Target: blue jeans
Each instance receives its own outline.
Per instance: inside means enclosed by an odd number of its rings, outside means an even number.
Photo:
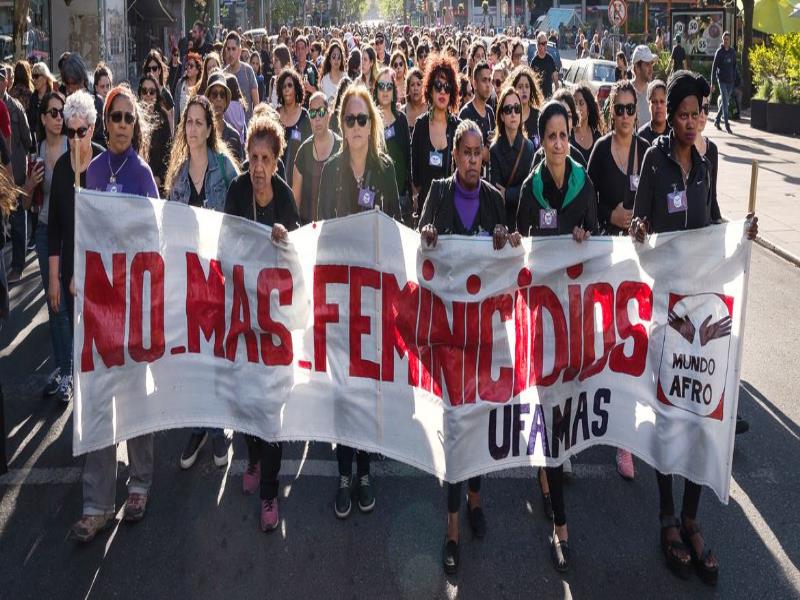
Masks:
[[[69,316],[67,312],[67,305],[66,296],[69,292],[62,284],[60,305],[57,312],[53,311],[48,301],[49,275],[48,228],[46,224],[39,222],[35,233],[36,251],[45,294],[45,299],[48,309],[51,341],[53,350],[53,359],[62,376],[72,374],[72,349],[73,339]]]
[[[728,112],[730,100],[734,89],[734,84],[730,83],[719,82],[720,94],[718,99],[718,112],[716,118],[716,125],[718,126],[720,122],[720,117],[724,118],[726,128],[729,128],[729,121]],[[719,107],[720,102],[722,107]]]
[[[12,247],[12,253],[10,269],[20,272],[24,269],[27,250],[28,239],[27,228],[28,222],[27,211],[20,205],[16,210],[12,212],[9,218]]]

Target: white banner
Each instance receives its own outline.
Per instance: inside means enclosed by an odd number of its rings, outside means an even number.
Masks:
[[[269,228],[234,217],[157,200],[81,191],[76,200],[75,280],[76,288],[74,453],[80,454],[152,431],[191,426],[220,426],[271,440],[312,440],[342,443],[386,455],[452,482],[512,466],[561,464],[565,457],[596,444],[625,448],[657,468],[709,485],[725,503],[729,493],[750,243],[744,240],[742,222],[653,237],[640,246],[625,238],[598,237],[579,245],[570,238],[526,239],[521,247],[493,251],[490,238],[443,236],[435,249],[420,248],[418,234],[376,211],[301,227],[281,247],[271,243]]]

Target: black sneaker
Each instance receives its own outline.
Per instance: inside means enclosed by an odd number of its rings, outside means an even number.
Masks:
[[[468,509],[468,518],[470,526],[474,536],[479,539],[485,538],[486,532],[486,522],[484,514],[481,507],[478,506],[472,509]]]
[[[360,510],[365,513],[370,512],[374,509],[375,503],[375,498],[373,489],[371,482],[370,475],[366,474],[359,478],[358,491],[358,505]]]
[[[209,432],[205,431],[202,433],[192,433],[190,437],[187,445],[180,459],[180,465],[183,470],[188,469],[192,467],[196,460],[200,450],[207,440]]]
[[[337,518],[344,519],[348,517],[351,511],[352,506],[351,497],[351,475],[339,475],[339,485],[335,502],[335,511]]]
[[[59,388],[61,377],[60,373],[57,369],[50,377],[43,390],[43,396],[52,396],[56,394]]]
[[[445,538],[445,543],[443,547],[443,567],[446,574],[450,575],[454,575],[457,573],[459,562],[459,547],[458,542]]]
[[[215,435],[212,437],[213,457],[214,462],[217,467],[225,467],[228,463],[228,446],[227,441],[224,435]]]
[[[749,430],[749,422],[737,415],[735,434],[737,435],[745,433]]]

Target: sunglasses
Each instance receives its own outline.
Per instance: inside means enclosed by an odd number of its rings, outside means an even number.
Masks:
[[[377,85],[377,89],[380,91],[393,91],[395,86],[393,82],[378,81],[376,85]]]
[[[155,96],[156,94],[156,88],[147,87],[145,88],[140,88],[139,93],[140,96]]]
[[[449,82],[436,80],[433,84],[433,87],[437,92],[442,93],[450,93],[452,88]]]
[[[131,125],[137,120],[134,114],[127,112],[117,111],[113,111],[109,116],[113,123],[120,123],[123,119],[127,125]]]
[[[54,119],[59,118],[63,118],[63,113],[62,109],[60,109],[53,107],[55,108],[51,108],[44,111],[43,114],[48,115],[52,118]]]
[[[518,102],[514,104],[507,104],[502,107],[501,112],[505,115],[511,115],[512,113],[517,114],[521,114],[521,106]]]
[[[394,69],[399,69],[404,68],[404,64],[401,62],[397,62],[392,65]]]
[[[66,132],[68,139],[73,139],[77,136],[80,139],[84,139],[87,134],[89,127],[80,127],[76,129],[71,128],[67,127]]]
[[[309,109],[309,115],[312,120],[318,117],[321,118],[325,117],[329,110],[324,106],[314,109]]]
[[[227,95],[224,91],[220,90],[213,90],[208,94],[208,98],[212,100],[214,99],[221,98],[225,98],[228,96]]]
[[[359,127],[365,127],[369,120],[369,115],[362,113],[357,114],[359,115],[349,114],[344,117],[344,121],[347,128],[352,129],[355,125],[357,121]]]
[[[502,85],[503,81],[501,79],[497,79],[493,80],[494,87],[499,87]]]
[[[709,114],[710,106],[708,103],[704,103],[701,107],[702,112],[706,115],[708,115]]]
[[[538,42],[538,46],[546,46],[547,43],[545,42]]]
[[[636,111],[636,105],[633,103],[626,104],[614,104],[614,114],[618,117],[622,117],[625,112],[629,116],[633,116]]]
[[[145,72],[149,73],[152,72],[156,72],[160,71],[160,67],[157,65],[151,65],[146,67]]]

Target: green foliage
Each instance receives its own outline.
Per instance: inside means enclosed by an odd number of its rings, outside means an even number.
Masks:
[[[668,78],[668,73],[670,62],[670,52],[664,51],[658,53],[654,44],[650,46],[652,52],[657,56],[657,60],[653,63],[653,75],[654,79],[660,79],[666,82]]]
[[[766,100],[768,101],[771,98],[773,89],[772,80],[768,78],[762,80],[757,89],[756,95],[754,97],[755,99]]]
[[[754,80],[757,84],[759,89],[759,97],[768,98],[773,102],[790,103],[800,103],[800,32],[770,36],[769,45],[763,44],[755,46],[750,50],[749,58]],[[763,90],[765,96],[761,96]]]
[[[403,0],[378,0],[377,2],[380,14],[382,19],[390,20],[403,15]]]

